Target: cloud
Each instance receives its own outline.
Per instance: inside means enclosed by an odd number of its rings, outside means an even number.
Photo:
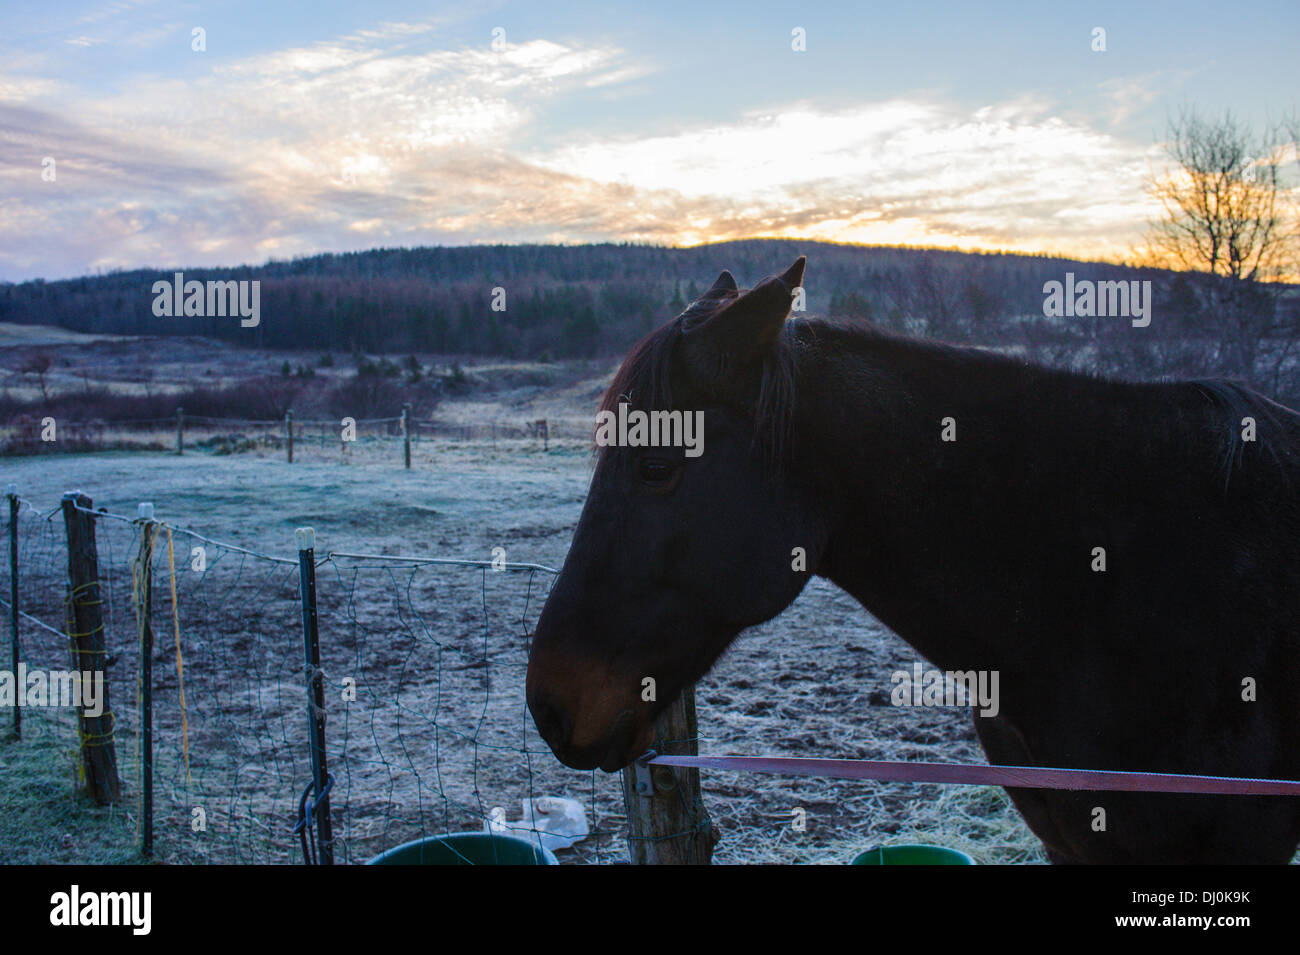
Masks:
[[[55,80],[39,76],[23,76],[0,70],[0,105],[25,103],[54,95],[61,89],[61,85]]]
[[[114,0],[114,2],[102,4],[84,14],[75,21],[78,25],[83,24],[100,23],[117,20],[142,8],[157,4],[158,0]]]
[[[1148,150],[1053,111],[1050,104],[1026,96],[965,110],[931,99],[903,98],[834,110],[806,100],[750,110],[724,122],[694,123],[668,134],[611,136],[570,126],[573,98],[614,96],[655,69],[613,45],[536,40],[493,48],[437,48],[438,21],[383,23],[320,43],[223,60],[185,77],[136,73],[107,88],[71,90],[23,72],[0,74],[0,186],[0,277],[77,274],[94,268],[221,264],[396,244],[622,240],[685,244],[740,237],[779,235],[847,241],[1115,254],[1142,224]],[[57,183],[41,181],[39,159],[49,154],[60,164]]]
[[[928,243],[983,248],[1061,249],[1082,244],[1115,251],[1117,225],[1121,240],[1141,226],[1149,151],[1053,114],[1043,104],[1027,101],[993,105],[966,114],[938,103],[898,100],[831,112],[806,104],[749,113],[732,123],[688,129],[670,135],[612,141],[595,138],[529,157],[538,166],[630,189],[678,220],[678,237],[684,241],[781,234],[846,241]]]
[[[184,81],[151,75],[131,77],[115,92],[85,91],[53,97],[64,109],[21,108],[17,105],[57,91],[34,80],[0,77],[0,88],[15,92],[0,119],[0,182],[13,189],[13,209],[40,210],[46,233],[77,234],[76,242],[32,243],[14,217],[0,223],[0,275],[45,274],[146,264],[235,262],[255,258],[260,249],[295,255],[332,248],[352,236],[418,235],[432,208],[457,201],[436,179],[440,165],[466,155],[505,150],[536,126],[537,111],[555,97],[609,71],[620,51],[535,40],[502,49],[410,50],[405,44],[427,32],[421,24],[388,24],[334,41],[216,64],[207,75]],[[40,180],[40,159],[49,154],[59,163],[56,183]]]
[[[1113,78],[1097,84],[1100,102],[1104,104],[1108,121],[1115,126],[1122,124],[1163,97],[1169,84],[1184,81],[1191,74],[1186,71],[1174,74],[1167,71],[1156,71],[1138,75]]]

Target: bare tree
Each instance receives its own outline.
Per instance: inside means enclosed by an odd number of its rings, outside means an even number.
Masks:
[[[46,375],[53,364],[53,358],[47,353],[38,353],[31,356],[19,369],[22,374],[32,374],[37,376],[43,400],[48,402],[49,398],[46,383]]]
[[[1258,137],[1227,112],[1221,119],[1204,120],[1189,110],[1170,123],[1166,150],[1175,168],[1152,179],[1151,192],[1164,205],[1164,218],[1152,224],[1148,240],[1150,264],[1205,274],[1207,280],[1196,285],[1202,302],[1203,328],[1218,351],[1215,363],[1220,371],[1239,374],[1277,392],[1296,342],[1297,328],[1293,310],[1278,307],[1287,280],[1300,279],[1300,217],[1297,213],[1296,190],[1284,181],[1284,169],[1297,153],[1296,120],[1271,125]]]

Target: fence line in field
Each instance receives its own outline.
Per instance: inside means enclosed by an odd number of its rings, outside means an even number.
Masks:
[[[191,414],[180,408],[171,418],[113,419],[74,421],[30,417],[2,427],[7,436],[0,447],[11,454],[61,450],[84,451],[107,445],[112,432],[160,434],[175,431],[170,443],[179,455],[198,447],[225,453],[248,449],[256,444],[284,451],[292,464],[295,449],[336,445],[345,455],[352,444],[389,441],[402,442],[405,467],[410,467],[411,446],[424,439],[465,440],[539,440],[542,452],[549,451],[551,439],[589,440],[591,429],[544,418],[470,422],[414,418],[406,405],[401,415],[375,418],[297,418],[291,411],[276,419],[242,419]],[[193,440],[198,432],[208,435],[200,443]],[[158,450],[167,448],[159,441]]]
[[[297,560],[227,543],[142,511],[136,518],[95,508],[91,499],[69,495],[47,514],[10,492],[10,576],[0,587],[10,621],[13,670],[76,670],[88,659],[105,674],[111,702],[102,733],[76,729],[67,710],[15,705],[15,727],[26,738],[66,740],[79,770],[78,786],[100,801],[137,801],[140,850],[173,862],[289,862],[300,856],[295,829],[300,801],[331,809],[332,837],[320,826],[313,849],[320,861],[358,862],[409,839],[493,825],[544,845],[543,796],[581,802],[591,833],[565,856],[602,863],[623,855],[624,798],[615,780],[567,770],[553,759],[533,728],[522,697],[532,620],[557,571],[540,564],[302,549]],[[308,612],[316,621],[320,666],[303,668]],[[53,521],[62,511],[67,527],[88,527],[85,540],[61,541]],[[78,579],[72,552],[95,558],[94,581]],[[78,630],[71,619],[87,611],[85,594],[103,621]],[[102,641],[98,658],[85,655],[85,632]],[[118,767],[120,780],[101,778],[107,765]]]

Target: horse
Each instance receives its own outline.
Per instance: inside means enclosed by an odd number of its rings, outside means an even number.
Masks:
[[[1013,356],[789,315],[806,265],[802,257],[785,272],[742,290],[727,271],[676,319],[652,332],[629,352],[601,401],[601,412],[704,413],[700,453],[646,441],[603,442],[570,549],[536,624],[526,678],[526,700],[538,730],[560,762],[577,769],[620,770],[647,749],[658,714],[704,675],[739,633],[781,613],[815,574],[832,581],[939,669],[1000,674],[997,715],[974,715],[977,737],[993,764],[1300,779],[1300,414],[1231,381],[1127,381],[1037,365]],[[1297,797],[1009,789],[1009,797],[1053,863],[1286,863],[1300,842],[1300,801]]]

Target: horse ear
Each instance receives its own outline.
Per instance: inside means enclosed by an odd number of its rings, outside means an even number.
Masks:
[[[684,356],[691,371],[705,379],[715,379],[730,369],[748,365],[762,358],[772,347],[791,310],[793,291],[802,281],[805,260],[802,256],[780,277],[768,277],[708,318],[692,326],[683,328]],[[719,282],[732,277],[725,271]]]
[[[724,269],[719,276],[711,288],[704,294],[732,291],[737,291],[738,287],[734,277],[730,271]]]
[[[779,279],[788,287],[792,295],[794,289],[800,287],[802,283],[806,260],[806,256],[799,256],[789,269]]]

